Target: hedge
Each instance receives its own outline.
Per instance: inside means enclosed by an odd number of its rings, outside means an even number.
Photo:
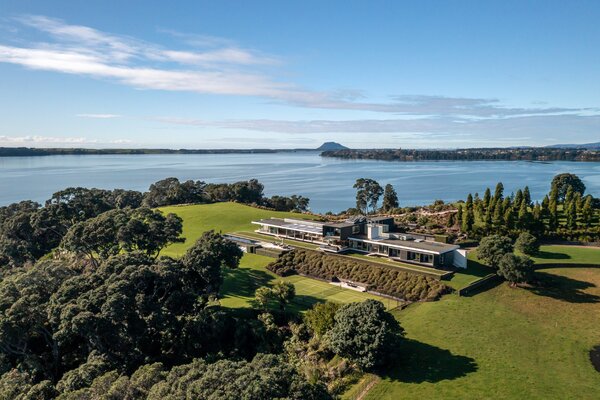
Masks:
[[[429,300],[436,300],[442,295],[451,291],[449,287],[436,279],[426,276],[408,273],[397,269],[391,266],[375,265],[366,261],[344,258],[315,251],[297,249],[280,256],[277,260],[268,265],[267,269],[281,276],[287,276],[295,274],[300,274],[328,280],[338,278],[368,285],[367,290],[376,292],[410,301]]]

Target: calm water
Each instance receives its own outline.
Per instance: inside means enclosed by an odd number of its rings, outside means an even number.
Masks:
[[[353,206],[355,193],[351,186],[358,177],[374,178],[382,184],[392,183],[396,189],[402,206],[432,203],[436,198],[450,201],[465,198],[469,192],[482,194],[487,186],[493,187],[499,181],[504,182],[506,194],[526,185],[530,187],[533,199],[540,199],[548,191],[551,178],[562,171],[579,174],[593,196],[600,196],[600,163],[583,163],[561,162],[544,163],[488,161],[480,162],[418,162],[406,163],[362,160],[355,161],[322,158],[315,152],[296,153],[205,155],[138,155],[64,156],[0,158],[0,206],[26,199],[43,202],[54,192],[70,186],[79,186],[103,188],[123,188],[145,191],[152,182],[171,176],[177,177],[181,180],[198,179],[210,182],[228,182],[257,178],[265,185],[265,195],[279,194],[283,195],[300,194],[310,198],[312,210],[318,212],[339,211]]]

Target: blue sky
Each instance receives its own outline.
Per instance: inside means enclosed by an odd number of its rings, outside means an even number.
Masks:
[[[355,147],[445,148],[600,142],[600,1],[484,1],[170,1],[0,1],[0,146],[224,148],[270,148],[315,147],[327,139]]]

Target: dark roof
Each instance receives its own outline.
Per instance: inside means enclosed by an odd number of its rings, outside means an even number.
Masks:
[[[354,235],[350,237],[350,239],[354,238],[366,241],[373,243],[380,243],[393,246],[398,246],[420,250],[423,250],[440,254],[454,250],[459,248],[459,246],[455,245],[446,244],[437,242],[425,241],[404,240],[396,239],[370,239],[365,235]]]

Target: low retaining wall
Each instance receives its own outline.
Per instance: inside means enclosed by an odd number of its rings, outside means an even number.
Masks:
[[[476,280],[470,284],[463,288],[458,290],[457,293],[459,296],[463,296],[471,294],[474,292],[483,288],[486,286],[499,281],[500,277],[496,274],[488,274],[486,276]]]

